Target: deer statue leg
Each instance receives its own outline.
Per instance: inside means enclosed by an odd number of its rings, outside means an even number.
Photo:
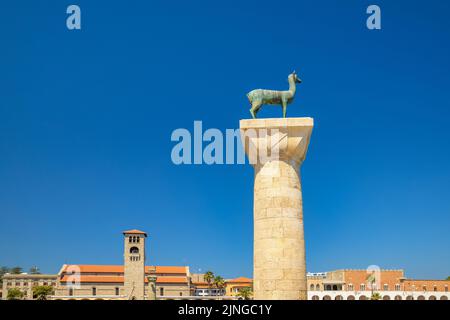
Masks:
[[[283,118],[287,118],[286,117],[287,101],[283,99],[282,102],[282,108]]]
[[[252,106],[250,110],[251,116],[252,114],[253,119],[256,119],[257,112],[258,112],[261,106],[261,103],[257,102],[253,104],[252,105]]]

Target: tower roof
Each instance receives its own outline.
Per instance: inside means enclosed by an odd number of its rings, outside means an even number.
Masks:
[[[123,234],[140,234],[145,236],[146,237],[147,237],[147,233],[136,229],[131,229],[133,230],[129,230],[123,231]]]

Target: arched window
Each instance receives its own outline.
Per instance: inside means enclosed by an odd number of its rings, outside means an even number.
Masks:
[[[445,285],[444,291],[447,292],[448,292],[448,285]]]
[[[164,288],[161,287],[160,290],[160,296],[163,296],[164,294]]]
[[[316,284],[316,290],[319,291],[320,289],[320,285],[318,284]]]
[[[361,284],[360,286],[360,290],[363,291],[367,290],[366,289],[366,288],[365,284]]]
[[[390,290],[389,289],[389,288],[388,284],[384,284],[383,286],[383,290],[386,291]]]
[[[92,290],[92,295],[95,296],[96,296],[96,287],[93,287]]]
[[[136,247],[131,247],[130,249],[130,253],[133,254],[138,254],[139,253],[139,249]]]
[[[438,286],[434,285],[433,290],[435,293],[437,291],[437,287]]]
[[[353,288],[353,284],[348,284],[348,291],[353,291],[354,287]]]
[[[395,286],[395,290],[398,291],[400,291],[400,284],[396,284]]]
[[[331,285],[326,285],[326,288],[324,288],[328,291],[332,290],[331,289]]]
[[[311,284],[310,286],[310,290],[313,291],[314,291],[315,286],[313,285],[315,284]]]
[[[119,296],[118,295],[120,294],[119,287],[116,287],[115,290],[115,295]]]
[[[132,236],[129,236],[129,243],[132,243]]]
[[[337,291],[337,285],[333,285],[333,290],[336,291]]]
[[[137,242],[138,244],[140,240],[140,237],[138,237],[136,238]]]
[[[427,287],[425,285],[422,287],[423,291],[427,291]]]
[[[73,288],[70,288],[69,291],[69,296],[73,296]]]

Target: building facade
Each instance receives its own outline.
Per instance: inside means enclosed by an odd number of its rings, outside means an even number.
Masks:
[[[38,286],[51,286],[55,288],[57,287],[57,275],[39,274],[32,274],[23,273],[19,274],[7,274],[3,275],[3,282],[1,299],[7,299],[8,291],[13,288],[18,289],[24,293],[24,298],[29,299],[33,299],[33,287]]]
[[[419,280],[406,278],[403,270],[349,270],[338,270],[324,273],[308,274],[308,300],[370,300],[375,293],[383,300],[450,300],[450,295],[448,289],[450,286],[450,280]]]
[[[124,250],[123,255],[124,261],[123,265],[63,265],[57,274],[4,274],[3,279],[3,284],[0,291],[2,299],[7,299],[8,291],[14,287],[24,292],[24,299],[33,299],[33,286],[50,286],[54,287],[54,294],[47,298],[57,300],[128,300],[181,299],[236,299],[241,288],[251,288],[253,284],[251,279],[243,277],[225,280],[224,288],[217,288],[212,284],[208,284],[204,279],[204,274],[191,274],[188,266],[145,266],[147,233],[139,230],[129,230],[123,232]],[[382,270],[378,269],[364,270],[353,270],[346,269],[327,272],[307,274],[308,300],[368,300],[376,293],[382,300],[450,300],[449,292],[450,280],[421,280],[406,278],[403,270]]]

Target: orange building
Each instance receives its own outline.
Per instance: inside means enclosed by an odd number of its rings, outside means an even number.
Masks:
[[[366,300],[371,298],[374,293],[378,294],[382,300],[449,300],[450,296],[449,292],[450,280],[419,280],[406,278],[403,270],[384,270],[375,268],[367,270],[339,270],[317,274],[308,274],[308,299],[313,300]]]
[[[234,279],[226,280],[226,295],[229,296],[236,296],[242,288],[252,288],[253,283],[251,279],[244,277],[239,277]]]

